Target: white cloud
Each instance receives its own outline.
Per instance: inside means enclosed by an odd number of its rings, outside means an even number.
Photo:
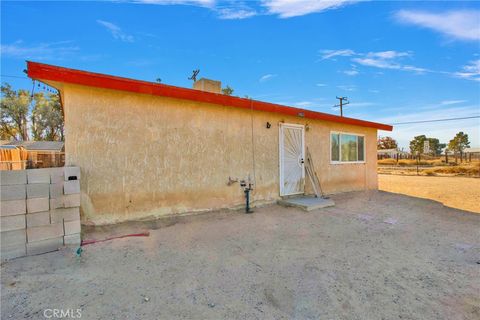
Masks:
[[[384,59],[392,59],[400,57],[410,56],[412,54],[409,52],[401,52],[390,50],[388,51],[372,52],[368,53],[368,55],[367,56],[375,58]]]
[[[243,19],[252,17],[261,14],[265,14],[276,15],[281,18],[287,18],[322,12],[327,10],[340,8],[346,5],[369,0],[262,0],[259,5],[262,7],[258,12],[251,7],[246,6],[247,1],[235,1],[231,0],[227,1],[211,0],[121,0],[139,4],[164,5],[190,5],[208,8],[216,12],[219,19]]]
[[[350,56],[355,55],[355,52],[353,50],[349,49],[343,49],[339,50],[320,50],[319,52],[321,56],[321,60],[331,59],[338,56]]]
[[[217,10],[218,16],[221,19],[237,20],[249,18],[256,15],[256,11],[246,8],[222,8]]]
[[[28,45],[24,44],[20,39],[12,44],[2,44],[0,52],[2,56],[7,56],[15,58],[27,59],[48,60],[60,60],[65,57],[71,55],[79,50],[79,47],[72,44],[72,41],[63,41],[47,43],[43,43],[32,45]]]
[[[411,52],[394,51],[394,50],[383,51],[364,53],[358,53],[351,49],[329,50],[318,50],[321,56],[320,61],[329,59],[332,60],[336,60],[335,57],[352,57],[351,61],[365,66],[386,69],[394,69],[420,73],[430,72],[428,69],[418,67],[410,65],[405,65],[399,62],[401,59],[412,56]],[[352,65],[352,70],[343,71],[343,73],[350,76],[354,76],[359,74],[358,70],[356,70],[356,66]]]
[[[343,73],[349,76],[355,76],[359,74],[360,73],[356,70],[347,70],[343,71]]]
[[[441,105],[450,105],[463,103],[468,101],[466,100],[445,100],[440,102]]]
[[[417,121],[437,119],[441,119],[463,117],[473,116],[478,115],[478,105],[469,105],[465,106],[461,106],[440,108],[422,111],[418,110],[422,108],[416,107],[414,111],[408,108],[409,112],[405,113],[400,113],[386,117],[378,119],[380,121],[387,123],[400,123],[404,122]]]
[[[351,60],[362,65],[367,66],[385,69],[400,69],[400,65],[392,61],[388,60],[371,58],[353,58],[355,59]]]
[[[419,110],[442,110],[439,108],[449,107],[454,105],[463,104],[468,101],[466,100],[444,100],[439,102],[425,105],[417,108]]]
[[[357,87],[354,85],[340,85],[336,87],[342,90],[351,92],[352,91],[356,91]]]
[[[319,50],[321,56],[321,60],[331,59],[332,61],[336,57],[350,57],[349,59],[353,62],[363,66],[383,69],[398,70],[420,74],[431,73],[442,74],[473,81],[477,81],[480,82],[480,59],[471,61],[466,65],[462,67],[460,71],[454,72],[433,70],[404,63],[404,60],[414,57],[412,51],[396,51],[392,50],[363,53],[356,52],[352,49],[328,50]],[[350,76],[354,76],[359,74],[356,65],[353,64],[351,70],[339,71]]]
[[[353,3],[360,1],[358,0],[263,0],[262,5],[268,9],[268,13],[277,15],[282,18],[287,18],[305,15],[313,13],[316,13],[332,9],[334,9]]]
[[[213,7],[217,1],[213,0],[133,0],[134,3],[146,4],[165,5],[190,5],[206,7]]]
[[[217,13],[218,18],[228,20],[237,20],[249,18],[257,15],[257,12],[243,3],[244,2],[222,2],[214,0],[132,0],[136,3],[146,4],[163,5],[186,5],[197,6],[207,8]]]
[[[328,85],[321,83],[317,83],[316,86],[320,87],[324,87]]]
[[[249,18],[254,16],[258,14],[255,10],[241,2],[230,1],[226,2],[226,1],[221,2],[216,0],[131,0],[135,3],[143,4],[164,5],[188,5],[202,7],[207,8],[215,12],[218,18],[226,20],[237,20]]]
[[[106,28],[112,35],[115,39],[118,39],[124,42],[132,42],[134,41],[134,37],[123,32],[120,27],[110,22],[101,20],[97,20],[97,24],[98,23]]]
[[[438,13],[410,10],[401,10],[394,15],[400,21],[404,23],[414,24],[422,27],[431,29],[453,38],[463,40],[476,41],[480,40],[480,10],[455,10]]]
[[[430,70],[425,68],[417,67],[409,65],[404,65],[400,68],[405,71],[410,71],[418,73],[420,73],[433,72]]]
[[[412,52],[401,52],[395,51],[389,50],[391,51],[370,52],[366,54],[361,54],[361,57],[353,58],[352,61],[365,66],[374,67],[384,69],[393,69],[421,73],[429,72],[431,70],[401,63],[400,60],[403,58],[412,56]]]
[[[357,70],[357,66],[352,64],[350,70],[345,70],[341,72],[349,76],[355,76],[359,74],[359,71]]]
[[[268,74],[261,76],[259,80],[259,82],[264,82],[269,80],[277,76],[276,74]]]
[[[480,81],[480,59],[472,61],[467,65],[463,66],[461,71],[457,72],[456,71],[453,75],[456,77],[475,81]]]

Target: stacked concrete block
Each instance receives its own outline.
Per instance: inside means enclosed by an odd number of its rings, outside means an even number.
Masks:
[[[63,207],[63,184],[65,180],[64,177],[64,168],[55,168],[51,170],[50,181],[50,208],[51,210]]]
[[[0,171],[0,183],[1,192],[0,199],[1,201],[0,208],[1,256],[2,260],[14,258],[26,255],[26,192],[27,176],[25,171]]]
[[[1,197],[0,206],[1,222],[0,226],[1,232],[1,256],[2,260],[54,251],[65,245],[77,246],[81,243],[80,233],[81,229],[80,220],[80,171],[78,167],[66,167],[62,168],[37,169],[10,171],[0,171]]]
[[[80,233],[81,229],[79,208],[80,206],[80,167],[64,167],[63,176],[64,179],[63,184],[63,201],[56,205],[64,205],[56,210],[62,209],[56,215],[55,219],[62,219],[64,227],[64,245],[78,245],[81,241]]]
[[[63,224],[59,223],[55,224],[51,224],[40,226],[35,227],[27,228],[27,255],[33,255],[53,251],[58,249],[63,246],[63,238],[64,234],[63,229]]]
[[[51,211],[51,222],[54,223],[62,224],[64,233],[64,241],[65,245],[80,245],[80,234],[81,230],[80,215],[79,206],[75,207],[63,208],[58,208]],[[73,239],[77,239],[77,241],[73,241]]]
[[[4,231],[1,232],[1,259],[4,260],[11,259],[24,256],[26,255],[26,229],[18,229],[20,230]]]

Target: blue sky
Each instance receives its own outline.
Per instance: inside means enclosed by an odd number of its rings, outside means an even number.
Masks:
[[[79,69],[151,81],[161,77],[163,83],[188,87],[192,85],[188,79],[193,69],[200,69],[200,76],[220,80],[234,88],[236,95],[324,112],[339,114],[332,106],[337,103],[336,96],[347,96],[351,102],[345,109],[346,116],[388,123],[474,116],[480,114],[480,2],[354,1],[268,0],[264,1],[166,0],[82,2],[51,2],[1,1],[1,82],[9,82],[17,88],[31,88],[31,81],[24,78],[25,59]],[[380,135],[392,135],[405,148],[414,135],[425,134],[447,143],[460,129],[468,133],[473,146],[480,146],[480,118],[465,120],[396,126],[393,133],[379,132]]]

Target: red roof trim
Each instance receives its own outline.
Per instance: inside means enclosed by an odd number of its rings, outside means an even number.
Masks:
[[[102,74],[89,72],[33,62],[27,61],[27,66],[28,76],[33,79],[54,81],[117,90],[175,98],[215,104],[240,108],[284,114],[294,116],[299,116],[303,114],[303,118],[316,119],[359,126],[375,128],[381,130],[392,131],[393,127],[389,125],[323,113],[254,100],[212,93],[191,89],[125,78]]]

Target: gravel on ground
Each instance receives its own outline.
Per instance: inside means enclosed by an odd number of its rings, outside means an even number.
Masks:
[[[255,213],[248,215],[240,211],[224,211],[186,217],[167,224],[157,224],[148,237],[125,238],[85,246],[80,258],[70,249],[17,259],[1,264],[1,319],[44,319],[45,309],[81,310],[81,319],[428,319],[480,319],[480,246],[479,241],[480,215],[446,207],[434,201],[380,191],[346,193],[333,196],[336,206],[309,212],[274,205],[255,209]]]

